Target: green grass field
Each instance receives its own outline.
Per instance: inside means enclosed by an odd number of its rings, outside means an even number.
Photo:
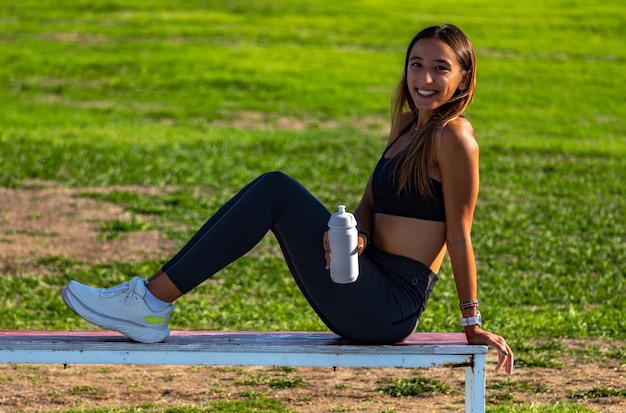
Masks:
[[[541,367],[559,350],[559,338],[592,338],[626,340],[626,190],[626,70],[626,9],[622,1],[532,0],[502,5],[488,0],[431,2],[325,1],[100,0],[3,0],[0,11],[0,186],[19,188],[28,179],[53,180],[68,186],[171,185],[177,189],[162,196],[117,192],[90,196],[119,204],[134,213],[149,213],[163,232],[181,244],[220,205],[249,180],[267,170],[280,169],[298,179],[332,210],[341,202],[354,209],[369,174],[383,148],[390,109],[390,94],[401,73],[405,49],[412,36],[423,26],[447,22],[458,24],[472,39],[478,54],[478,88],[467,115],[475,126],[481,149],[481,190],[473,234],[479,269],[479,294],[486,328],[503,334],[517,351],[519,367]],[[212,281],[192,292],[176,310],[172,328],[325,330],[294,285],[272,239],[266,240],[258,257],[247,257],[223,270]],[[0,285],[0,328],[91,328],[65,309],[58,291],[70,279],[109,286],[133,276],[151,273],[163,260],[92,265],[51,257],[39,265],[57,270],[54,277],[31,273],[4,273]],[[458,331],[457,299],[448,262],[419,327],[423,331]],[[528,407],[490,406],[493,412],[553,412],[552,407]],[[251,115],[264,117],[269,127],[243,127],[239,121]],[[624,345],[610,357],[626,360]],[[300,128],[280,127],[283,123],[306,125]],[[264,407],[280,413],[281,407]]]

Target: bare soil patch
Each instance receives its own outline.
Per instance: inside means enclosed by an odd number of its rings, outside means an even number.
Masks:
[[[239,111],[234,114],[230,114],[229,119],[225,120],[212,122],[211,125],[215,127],[231,127],[243,130],[294,130],[298,131],[305,130],[312,128],[319,128],[329,130],[338,129],[346,125],[339,121],[330,120],[324,121],[317,121],[284,116],[274,116],[258,111]],[[370,117],[353,120],[350,124],[358,129],[368,132],[384,132],[387,128],[385,119]]]
[[[138,408],[146,404],[165,406],[205,406],[212,401],[240,399],[260,394],[283,401],[295,412],[463,412],[463,386],[464,374],[462,369],[366,369],[296,368],[291,370],[263,367],[232,368],[181,366],[124,366],[0,365],[0,412],[48,412],[101,407]],[[173,252],[175,246],[156,231],[132,232],[124,239],[104,242],[98,238],[100,222],[128,218],[128,213],[119,206],[81,196],[84,192],[119,190],[151,192],[157,189],[144,187],[88,188],[65,188],[46,182],[33,182],[27,188],[15,189],[0,188],[0,271],[15,274],[32,274],[39,259],[51,256],[71,258],[88,263],[162,257]],[[539,405],[575,402],[599,412],[626,412],[626,398],[617,396],[572,399],[573,394],[601,388],[626,388],[624,361],[616,359],[590,360],[563,354],[561,368],[518,368],[511,378],[488,371],[487,398],[490,405],[507,402]],[[378,389],[387,385],[387,380],[414,377],[418,375],[441,381],[451,391],[398,398],[381,393]],[[569,347],[592,345],[602,348],[624,346],[625,342],[612,342],[569,340],[563,342]],[[288,380],[300,377],[304,384],[291,388],[275,388],[269,384],[275,378]],[[488,360],[490,368],[495,367],[495,354],[489,353]]]
[[[0,188],[0,271],[16,273],[33,273],[35,264],[39,259],[52,256],[72,259],[88,263],[129,261],[161,256],[175,247],[172,241],[164,238],[155,230],[126,232],[123,238],[105,241],[99,237],[101,224],[118,220],[127,220],[133,217],[149,222],[151,217],[129,213],[117,205],[95,200],[80,194],[113,191],[130,191],[156,194],[157,188],[134,186],[99,188],[66,188],[53,183],[41,181],[30,181],[26,188],[16,189]],[[41,271],[41,267],[37,267],[37,271]]]

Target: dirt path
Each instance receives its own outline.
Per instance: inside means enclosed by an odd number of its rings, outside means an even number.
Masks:
[[[162,406],[204,406],[211,401],[241,399],[262,395],[281,400],[297,412],[460,412],[463,405],[463,371],[459,369],[418,370],[396,369],[361,369],[297,368],[290,370],[274,368],[232,368],[173,366],[89,366],[72,365],[65,369],[60,365],[0,365],[0,413],[61,411],[73,408],[120,407],[131,408],[154,404]],[[100,222],[127,219],[129,215],[119,207],[80,196],[87,188],[69,189],[45,182],[31,182],[27,188],[13,189],[0,188],[0,269],[3,273],[30,274],[39,258],[51,256],[67,257],[90,263],[160,256],[173,251],[176,246],[164,239],[155,231],[133,232],[126,239],[103,242],[97,240]],[[611,359],[595,362],[564,355],[559,369],[519,368],[511,379],[488,372],[488,404],[512,403],[535,404],[578,403],[599,412],[626,412],[626,396],[597,397],[610,388],[626,390],[626,367],[623,360]],[[439,393],[400,398],[392,397],[377,390],[393,379],[411,378],[417,375],[439,380],[450,390],[445,394]],[[570,340],[563,343],[570,347],[592,345],[602,348],[626,344],[622,342],[613,343]],[[137,187],[119,187],[115,190],[151,192],[155,188]],[[272,387],[273,379],[298,385],[290,388]],[[495,366],[494,354],[490,354],[488,360],[491,367]],[[575,399],[571,395],[588,396]]]

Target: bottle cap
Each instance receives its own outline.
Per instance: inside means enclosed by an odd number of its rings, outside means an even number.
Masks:
[[[342,228],[346,228],[355,227],[357,223],[354,215],[350,213],[345,211],[345,205],[339,205],[336,213],[332,214],[329,220],[328,225],[330,227]]]

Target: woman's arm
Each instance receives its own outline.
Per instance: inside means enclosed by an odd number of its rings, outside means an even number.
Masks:
[[[458,118],[447,125],[438,143],[436,151],[436,161],[441,175],[446,211],[446,241],[460,303],[477,300],[477,283],[475,259],[471,237],[471,230],[479,186],[479,149],[470,123],[463,118]],[[512,352],[502,337],[482,330],[479,325],[464,327],[469,343],[492,345],[499,352],[499,361],[496,370],[504,365],[507,373],[511,374],[514,360]],[[463,318],[476,315],[477,308],[462,309]]]
[[[374,235],[373,232],[373,219],[375,203],[372,190],[372,172],[365,187],[361,200],[355,210],[355,217],[357,220],[358,227],[361,237],[364,233],[366,238],[365,243],[369,242]],[[385,148],[386,148],[394,142],[398,136],[394,135],[394,130],[400,131],[406,127],[412,121],[414,116],[411,112],[407,111],[402,114],[399,125],[392,126],[392,131],[389,136]]]
[[[460,302],[464,302],[477,299],[476,272],[475,262],[471,236],[471,230],[479,185],[479,173],[478,166],[479,150],[470,123],[463,119],[457,119],[446,126],[438,143],[437,160],[443,187],[446,215],[446,242]],[[472,316],[475,312],[475,308],[464,311],[464,316]]]
[[[358,249],[361,253],[373,235],[373,226],[374,200],[371,185],[372,178],[371,174],[365,187],[364,192],[358,205],[355,209],[354,214],[357,221],[359,236],[363,241],[363,249]]]

